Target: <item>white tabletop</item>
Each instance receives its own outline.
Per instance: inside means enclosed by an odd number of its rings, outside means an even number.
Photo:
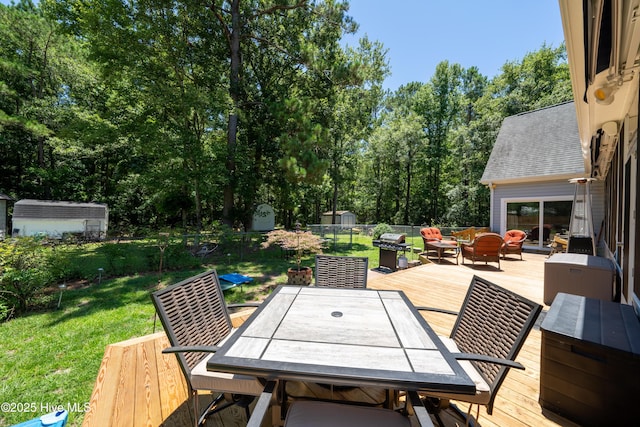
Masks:
[[[426,322],[401,291],[380,291],[368,289],[346,289],[282,286],[277,288],[261,306],[209,361],[207,367],[211,370],[249,374],[269,379],[303,380],[348,385],[371,385],[410,390],[443,390],[473,393],[476,387],[445,348]]]

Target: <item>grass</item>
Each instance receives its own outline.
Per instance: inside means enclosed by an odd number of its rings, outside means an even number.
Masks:
[[[286,269],[294,265],[294,259],[284,259],[279,249],[237,248],[231,247],[226,251],[219,251],[197,268],[165,272],[160,279],[158,273],[136,274],[120,277],[103,278],[98,284],[97,268],[104,265],[106,277],[110,267],[127,271],[127,259],[132,258],[129,252],[123,252],[116,262],[107,263],[103,246],[94,245],[74,249],[76,267],[96,272],[88,282],[71,283],[62,293],[61,308],[56,308],[60,290],[54,288],[49,298],[55,303],[52,307],[25,315],[0,324],[0,401],[3,405],[0,415],[0,425],[16,424],[55,410],[59,405],[70,411],[68,426],[80,426],[89,401],[106,345],[153,333],[155,313],[149,294],[159,287],[176,282],[213,267],[221,274],[236,272],[255,278],[253,283],[224,292],[228,303],[263,299],[272,287],[286,282]],[[349,235],[340,235],[337,242],[331,243],[325,253],[369,257],[369,268],[378,266],[378,249],[372,246],[370,237],[354,235],[351,244]],[[143,256],[150,246],[132,243],[135,252]],[[313,267],[314,257],[306,254],[301,265]],[[155,330],[162,329],[158,321]],[[134,255],[133,262],[140,262]]]

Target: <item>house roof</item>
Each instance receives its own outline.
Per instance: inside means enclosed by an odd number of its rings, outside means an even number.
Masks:
[[[2,193],[0,193],[0,200],[9,200],[7,201],[13,200],[12,198]]]
[[[574,101],[561,104],[508,117],[504,119],[480,182],[486,184],[527,182],[566,179],[585,176],[585,169],[579,136]]]
[[[14,203],[13,219],[21,218],[42,219],[85,219],[89,218],[104,219],[107,213],[107,205],[95,203],[83,203],[63,201],[47,201],[28,199],[24,199]]]

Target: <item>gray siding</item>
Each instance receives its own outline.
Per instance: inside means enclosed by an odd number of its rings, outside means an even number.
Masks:
[[[501,229],[502,224],[501,211],[503,200],[532,199],[543,200],[557,197],[568,196],[567,200],[573,200],[575,189],[575,185],[566,180],[558,181],[533,183],[513,184],[498,185],[494,190],[492,211],[490,217],[490,226],[492,230],[500,233],[506,231]],[[592,198],[592,210],[594,231],[597,236],[604,218],[604,182],[600,181],[595,181],[591,183],[590,191]]]

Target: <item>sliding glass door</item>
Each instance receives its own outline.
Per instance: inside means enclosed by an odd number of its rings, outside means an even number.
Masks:
[[[527,239],[524,245],[540,248],[548,246],[553,239],[555,234],[566,235],[569,226],[572,204],[572,199],[552,200],[539,199],[537,200],[522,200],[506,201],[505,208],[507,215],[503,216],[505,223],[505,230],[518,229],[527,232]]]

